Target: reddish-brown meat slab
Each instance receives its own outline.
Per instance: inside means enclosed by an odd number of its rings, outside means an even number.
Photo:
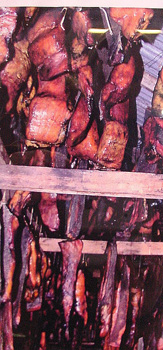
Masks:
[[[59,144],[63,142],[65,138],[65,134],[67,129],[68,122],[71,116],[70,112],[67,108],[66,101],[47,96],[43,97],[36,96],[32,101],[30,105],[30,112],[28,124],[26,130],[26,136],[28,140],[54,144]]]
[[[99,103],[100,113],[100,117],[101,119],[107,116],[108,111],[110,107],[125,100],[129,91],[135,72],[135,62],[133,56],[131,56],[128,62],[129,63],[123,63],[116,66],[114,68],[110,75],[108,83],[102,89]]]
[[[17,96],[18,92],[21,87],[23,83],[25,83],[28,77],[30,71],[31,65],[31,63],[28,54],[28,48],[29,42],[25,39],[22,40],[14,43],[15,54],[12,60],[8,62],[4,69],[1,71],[0,75],[2,83],[7,87],[7,90],[9,99],[6,105],[6,111],[8,112],[13,108],[13,104]]]
[[[158,77],[154,90],[152,102],[152,107],[156,115],[162,117],[163,103],[163,95],[162,97],[163,91],[163,67],[159,73]]]
[[[112,319],[112,325],[110,333],[110,335],[107,340],[110,346],[112,346],[118,349],[119,349],[121,342],[122,337],[124,333],[126,326],[127,313],[128,309],[129,295],[130,272],[130,270],[124,258],[122,258],[121,264],[122,264],[120,276],[120,280],[115,295],[115,306],[113,310]]]
[[[105,274],[104,274],[100,289],[99,297],[98,306],[100,313],[101,322],[100,329],[100,337],[104,337],[110,332],[111,326],[111,320],[113,304],[114,292],[114,286],[115,270],[117,258],[117,249],[116,244],[111,244],[108,248],[107,266],[106,267]]]
[[[88,324],[87,323],[88,318],[87,305],[85,290],[85,277],[83,272],[81,269],[78,271],[77,278],[75,292],[75,298],[76,302],[75,304],[75,308],[77,312],[84,320],[84,325]]]
[[[0,10],[0,64],[5,61],[9,58],[9,49],[7,43],[9,42],[16,27],[17,21],[17,13],[16,8],[8,7],[1,7]]]
[[[43,223],[48,227],[50,231],[56,231],[59,227],[60,222],[59,217],[58,209],[57,204],[57,196],[56,194],[42,193],[41,194],[41,200],[39,203],[39,209]]]
[[[42,80],[47,80],[67,70],[68,68],[68,61],[67,52],[65,48],[65,33],[63,29],[59,26],[37,37],[29,46],[28,50],[30,59],[36,66]]]
[[[79,101],[70,123],[70,127],[68,133],[66,141],[68,153],[72,156],[77,157],[84,159],[96,160],[94,159],[96,159],[97,150],[99,142],[99,138],[96,121],[93,121],[92,125],[90,125],[90,120],[87,101],[86,102],[85,98],[81,97]]]
[[[31,43],[38,37],[42,35],[43,35],[43,33],[47,32],[53,29],[60,23],[61,19],[61,13],[60,9],[56,8],[53,8],[49,9],[40,15],[37,20],[29,29],[27,35],[28,42]]]
[[[78,266],[81,257],[83,244],[81,240],[76,240],[72,241],[65,241],[60,243],[61,253],[62,251],[63,262],[62,283],[62,287],[63,299],[62,301],[63,305],[66,327],[65,335],[68,340],[69,338],[69,325],[70,315],[74,299],[75,286],[77,271]]]
[[[77,36],[78,38],[82,38],[85,39],[86,44],[91,45],[94,43],[93,37],[92,36],[88,31],[92,26],[91,19],[90,21],[89,14],[89,10],[85,10],[87,11],[74,11],[74,14],[72,20],[72,28],[74,32]]]
[[[112,107],[110,109],[110,118],[111,120],[115,120],[119,122],[120,123],[125,125],[127,123],[129,111],[129,100],[127,100],[121,103],[116,104]]]
[[[88,65],[87,65],[80,68],[78,74],[78,84],[79,88],[82,92],[84,94],[85,98],[89,99],[93,94],[93,88],[92,90],[93,82],[93,75],[91,67]]]
[[[110,15],[112,19],[116,22],[121,25],[122,32],[124,36],[128,39],[137,39],[141,34],[137,32],[137,29],[146,29],[150,22],[155,12],[151,9],[139,8],[110,8]]]
[[[62,99],[65,99],[66,101],[66,94],[65,90],[66,88],[65,83],[66,75],[63,75],[54,79],[50,81],[45,81],[40,79],[39,74],[38,77],[38,85],[37,94],[40,95],[40,94],[44,95],[48,95]]]
[[[120,169],[124,156],[125,149],[128,139],[128,131],[127,126],[123,125],[116,121],[107,121],[105,124],[102,136],[101,137],[97,153],[97,159],[98,163],[108,168],[116,169]]]
[[[7,302],[7,301],[11,300],[11,296],[13,283],[13,279],[15,268],[15,260],[14,241],[17,230],[19,226],[19,222],[16,216],[13,215],[9,210],[5,204],[3,207],[3,217],[4,233],[4,237],[3,258],[3,264],[4,286],[4,292],[0,299],[3,303]]]

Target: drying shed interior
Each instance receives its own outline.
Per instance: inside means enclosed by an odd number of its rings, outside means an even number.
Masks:
[[[1,221],[0,230],[0,350],[87,350],[163,350],[163,67],[163,9],[97,7],[93,8],[71,7],[1,7],[0,12],[0,190],[1,195],[0,208]]]

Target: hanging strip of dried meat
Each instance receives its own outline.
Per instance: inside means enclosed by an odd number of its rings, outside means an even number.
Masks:
[[[63,304],[64,314],[66,326],[65,335],[68,341],[69,337],[69,325],[70,315],[74,299],[75,286],[77,271],[78,266],[81,257],[83,244],[81,240],[75,240],[73,241],[64,241],[60,243],[61,253],[62,251],[63,263],[62,282]]]
[[[14,244],[14,240],[16,232],[19,226],[19,222],[16,216],[13,215],[9,210],[5,204],[3,207],[3,217],[4,235],[3,256],[3,267],[4,287],[4,293],[1,298],[1,301],[4,302],[8,301],[11,299],[11,295],[13,282],[13,277],[15,269],[15,259]]]
[[[121,342],[122,336],[125,330],[126,326],[126,321],[128,308],[129,294],[130,272],[130,270],[124,258],[121,258],[123,264],[121,270],[120,280],[118,286],[115,296],[115,307],[113,311],[112,320],[112,325],[110,334],[109,339],[109,344],[119,349]]]
[[[19,280],[19,285],[17,294],[16,299],[13,305],[13,323],[16,328],[19,325],[21,317],[21,302],[24,285],[25,279],[28,269],[28,258],[30,246],[30,241],[31,235],[28,227],[25,227],[23,230],[21,240],[21,250],[22,262],[22,266],[20,275]]]
[[[114,286],[115,270],[117,258],[117,247],[115,243],[109,244],[108,251],[107,264],[106,269],[101,285],[99,297],[98,306],[100,311],[100,315],[101,321],[100,337],[104,337],[110,332],[111,324],[112,309],[113,305],[114,291]]]

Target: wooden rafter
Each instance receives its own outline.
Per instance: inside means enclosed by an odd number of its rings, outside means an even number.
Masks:
[[[163,199],[163,174],[159,175],[148,173],[113,171],[87,170],[71,169],[56,169],[48,167],[20,166],[12,165],[1,165],[0,170],[0,189],[23,190],[34,192],[42,192],[71,194],[88,195],[134,198],[152,198]]]
[[[121,241],[117,241],[117,251],[119,255],[152,255],[163,255],[163,242],[133,242]],[[104,254],[106,250],[107,246],[107,242],[105,241],[101,241],[83,240],[83,251],[81,251],[85,254]],[[51,238],[40,238],[40,245],[43,250],[49,252],[60,252],[60,249],[59,242],[63,241],[63,239]]]

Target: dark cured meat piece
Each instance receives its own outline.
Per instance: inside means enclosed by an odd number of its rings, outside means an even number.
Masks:
[[[71,53],[71,67],[72,71],[76,71],[82,67],[86,66],[87,65],[89,60],[88,51],[88,46],[94,44],[94,40],[92,36],[92,34],[88,33],[88,29],[92,27],[91,21],[89,17],[89,10],[87,11],[77,11],[79,10],[75,11],[74,12],[72,19],[72,29],[75,35],[75,36],[72,41],[70,49]]]
[[[47,32],[44,35],[44,33],[35,39],[29,46],[28,51],[30,59],[34,64],[38,67],[42,64],[46,58],[51,56],[62,50],[63,46],[64,46],[65,34],[61,27],[57,27],[52,30]]]
[[[76,299],[75,307],[76,311],[84,320],[84,325],[88,324],[87,323],[88,317],[87,309],[87,305],[85,291],[85,277],[83,271],[80,269],[78,272],[77,277],[75,293],[75,301]]]
[[[91,67],[88,65],[83,67],[82,66],[79,70],[78,75],[78,84],[79,88],[82,92],[87,100],[93,95],[93,88],[92,90],[93,83],[93,76]]]
[[[78,38],[83,39],[84,39],[86,44],[88,45],[92,45],[94,42],[92,35],[89,33],[88,32],[89,28],[93,27],[90,19],[89,16],[89,10],[86,11],[74,11],[74,14],[72,20],[72,27],[73,31],[77,36]]]
[[[159,257],[154,257],[151,264],[150,264],[146,274],[146,278],[144,288],[144,298],[141,313],[142,316],[150,315],[153,310],[155,307],[156,302],[160,299],[161,301],[161,298],[163,290],[163,258],[162,256],[159,260]],[[150,299],[150,304],[149,302]]]
[[[27,80],[25,88],[21,91],[19,92],[19,96],[17,100],[16,107],[17,112],[21,119],[22,115],[22,111],[23,112],[27,119],[29,116],[29,106],[36,93],[36,88],[33,83],[34,83],[34,79],[33,79],[32,75],[30,75]]]
[[[21,240],[21,250],[22,264],[21,271],[19,279],[19,285],[17,295],[13,305],[13,323],[14,327],[17,327],[19,325],[21,316],[21,305],[22,295],[24,287],[24,283],[27,271],[28,271],[28,260],[27,260],[29,252],[30,246],[29,248],[31,235],[27,226],[23,230]]]
[[[112,19],[116,22],[121,25],[122,32],[125,37],[129,40],[132,39],[136,40],[141,34],[135,31],[138,29],[143,29],[147,28],[148,25],[154,14],[153,10],[152,9],[134,8],[110,8],[110,15]]]
[[[68,60],[67,53],[65,49],[63,49],[51,56],[46,55],[48,56],[47,57],[42,64],[38,67],[38,71],[40,78],[41,79],[46,81],[47,80],[53,79],[59,75],[59,74],[66,73],[68,70]]]
[[[15,269],[15,259],[14,244],[14,240],[16,232],[19,226],[19,222],[17,218],[10,212],[6,205],[4,205],[3,208],[3,216],[4,236],[3,257],[3,264],[4,284],[4,293],[0,299],[1,302],[5,303],[5,302],[10,300],[11,298],[12,287],[13,281],[13,277]]]
[[[43,223],[48,227],[50,231],[56,231],[59,227],[60,222],[59,217],[57,205],[57,195],[55,194],[45,193],[41,193],[41,200],[39,204],[39,209]]]
[[[129,100],[125,100],[127,101],[117,104],[115,104],[110,110],[110,118],[111,120],[115,120],[124,125],[127,123],[129,111]]]
[[[22,213],[22,211],[31,200],[32,196],[31,192],[27,191],[23,191],[17,190],[9,202],[9,208],[12,213],[17,216],[20,216]],[[43,151],[39,149],[37,149],[32,157],[29,162],[29,165],[38,166],[45,166],[45,153],[41,152]],[[26,161],[25,162],[26,164]]]
[[[87,52],[85,52],[85,49],[82,54],[77,56],[74,55],[74,57],[72,54],[71,59],[71,70],[74,72],[81,68],[82,67],[86,66],[88,65],[89,57]]]
[[[78,238],[81,229],[82,223],[83,213],[85,205],[85,196],[77,195],[73,195],[70,202],[69,212],[67,221],[67,225],[66,236],[69,238],[74,239]]]
[[[9,203],[9,208],[13,214],[17,216],[21,215],[22,211],[30,200],[31,200],[31,193],[28,191],[21,191],[17,190],[12,198]]]
[[[118,288],[115,295],[116,298],[115,303],[115,309],[113,309],[112,321],[112,325],[110,335],[107,340],[107,336],[106,339],[108,344],[119,349],[121,343],[121,339],[126,327],[126,321],[128,308],[129,294],[130,272],[129,268],[127,265],[126,260],[123,259],[125,258],[121,258],[121,263],[122,263],[120,279],[118,286]]]
[[[99,297],[98,306],[100,314],[101,325],[100,328],[100,337],[104,337],[110,332],[111,324],[111,320],[113,304],[114,292],[114,286],[115,270],[117,258],[117,248],[115,243],[114,243],[110,245],[109,244],[108,251],[107,264],[105,273],[102,280]]]
[[[22,85],[27,79],[30,71],[31,65],[28,54],[28,45],[29,45],[28,41],[24,39],[24,40],[14,43],[15,54],[13,58],[10,62],[8,62],[4,69],[4,70],[1,71],[0,75],[2,83],[7,87],[7,91],[8,93],[9,99],[6,105],[6,111],[8,112],[13,108],[13,104],[17,96],[17,94]]]
[[[11,301],[7,301],[0,309],[0,350],[14,350],[13,338],[12,319],[12,305]]]
[[[151,308],[152,312],[148,313],[148,310],[147,310],[145,319],[142,319],[146,321],[142,323],[144,330],[143,328],[143,332],[144,350],[162,350],[163,348],[163,295],[161,292],[160,297],[157,301],[156,300],[154,296],[155,305],[153,310],[152,304]],[[153,290],[153,287],[148,287],[148,288]],[[151,292],[152,297],[153,299],[153,296]]]
[[[76,157],[88,160],[95,160],[99,141],[99,137],[97,127],[96,121],[92,122],[90,119],[89,114],[87,102],[85,98],[81,97],[74,112],[70,122],[70,125],[66,141],[68,153],[73,156]]]
[[[49,164],[47,158],[48,160],[48,152],[46,153],[44,149],[44,151],[40,149],[36,149],[34,152],[34,153],[30,160],[29,165],[32,166],[48,166]],[[46,162],[47,159],[47,164]]]
[[[43,258],[42,260],[42,254],[31,232],[29,243],[28,241],[28,248],[29,248],[27,252],[28,266],[28,271],[26,272],[27,278],[25,282],[25,289],[24,298],[26,301],[26,308],[28,312],[37,311],[41,309],[42,302],[43,288],[43,284],[44,284],[43,280],[47,266],[46,260]]]
[[[144,234],[142,233],[147,234],[151,234],[152,232],[152,228],[155,222],[159,220],[160,218],[160,212],[157,210],[158,211],[154,210],[153,211],[153,215],[150,219],[150,216],[146,221],[142,223],[142,225],[139,230],[139,233]]]
[[[72,313],[70,329],[70,349],[73,350],[80,350],[82,349],[83,331],[85,325],[86,327],[88,316],[87,309],[87,305],[85,291],[85,277],[83,272],[80,268],[77,275],[77,278],[75,290],[75,309],[73,313]]]
[[[159,118],[155,117],[156,123],[157,123],[156,128],[156,135],[157,139],[161,144],[163,147],[163,120],[162,120]]]
[[[86,99],[84,97],[80,97],[75,110],[72,116],[70,123],[66,140],[67,146],[68,148],[76,146],[76,144],[80,143],[81,141],[81,134],[85,133],[84,136],[85,139],[86,133],[85,131],[88,127],[88,125],[90,118],[89,119],[88,107]]]
[[[138,315],[139,311],[139,307],[141,299],[141,288],[138,287],[134,288],[132,287],[130,292],[131,298],[132,314],[132,318],[130,331],[127,342],[126,343],[126,348],[128,349],[132,349],[134,345],[135,334],[136,328],[136,322]]]
[[[135,62],[133,56],[131,56],[128,62],[129,63],[123,63],[118,65],[114,67],[109,78],[109,82],[105,85],[101,92],[101,95],[99,103],[100,113],[100,119],[107,117],[107,113],[109,108],[118,103],[124,101],[129,91],[135,72]]]
[[[143,128],[144,133],[145,137],[144,145],[145,149],[144,150],[148,163],[156,163],[162,156],[163,158],[163,129],[162,125],[161,118],[150,116],[145,122]]]
[[[61,12],[61,8],[51,8],[53,9],[49,9],[45,12],[41,14],[33,25],[33,26],[30,27],[27,34],[27,38],[29,42],[30,43],[31,43],[39,36],[43,35],[44,33],[49,31],[55,28],[60,22],[62,17]]]
[[[29,46],[28,53],[29,51],[29,56],[31,60],[36,66],[40,76],[41,80],[48,80],[61,73],[68,69],[68,61],[67,52],[65,48],[65,33],[63,29],[59,26],[52,30],[36,38]]]
[[[159,73],[158,77],[154,90],[152,102],[152,107],[154,112],[156,116],[160,117],[162,119],[163,101],[163,67]]]
[[[156,139],[154,143],[154,145],[158,154],[159,154],[159,156],[163,158],[163,122],[161,118],[155,117],[155,120],[157,124],[156,125]]]
[[[59,144],[63,142],[65,138],[65,134],[67,129],[68,120],[71,118],[71,114],[67,108],[66,101],[46,96],[48,97],[35,97],[32,101],[30,105],[30,114],[28,124],[26,130],[26,136],[28,140],[45,142],[46,143]]]
[[[149,163],[146,158],[144,147],[143,148],[134,169],[134,171],[137,171],[147,173],[145,172],[150,173],[157,173],[157,164],[156,162],[154,163],[149,162],[151,163]]]
[[[130,285],[130,290],[129,305],[127,318],[126,329],[124,335],[124,339],[122,339],[123,344],[126,350],[133,349],[136,341],[136,337],[137,323],[141,309],[142,305],[142,298],[144,298],[144,292],[143,292],[145,280],[147,276],[148,268],[149,267],[142,268],[139,272],[139,267],[135,266],[132,262],[129,262],[130,270],[131,270]]]
[[[65,90],[66,88],[65,83],[66,75],[63,75],[59,77],[54,79],[55,80],[47,81],[41,80],[38,74],[38,87],[37,94],[40,95],[40,94],[49,95],[62,99],[65,99],[66,101],[66,94]]]
[[[38,11],[38,8],[36,7],[26,7],[25,10],[24,14],[25,24],[28,25],[31,21],[32,20],[34,19]]]
[[[124,156],[125,149],[128,139],[128,127],[116,121],[107,121],[105,124],[102,136],[101,137],[97,153],[97,159],[98,163],[109,168],[116,169],[120,169]]]
[[[162,119],[163,101],[163,68],[159,73],[158,79],[154,89],[152,104],[152,114],[147,120],[144,124],[143,128],[145,135],[145,151],[148,162],[157,162],[160,157],[163,157],[163,123]]]
[[[28,267],[28,278],[27,283],[30,287],[34,288],[36,286],[37,280],[37,271],[36,273],[37,265],[37,254],[36,243],[33,237],[31,237],[30,244],[29,256]]]
[[[148,215],[148,208],[145,200],[143,199],[132,199],[130,200],[126,200],[128,201],[124,202],[124,207],[123,209],[124,213],[127,213],[130,209],[132,206],[132,212],[130,218],[128,222],[126,222],[123,220],[122,224],[124,231],[125,234],[130,234],[131,231],[135,228],[136,224],[137,223],[142,222],[146,220]]]
[[[0,64],[5,61],[9,58],[9,50],[7,44],[11,38],[14,31],[16,27],[17,19],[17,15],[16,8],[6,7],[1,7],[0,10]]]
[[[97,152],[99,141],[99,137],[98,133],[97,124],[95,119],[90,127],[91,121],[87,123],[87,128],[82,132],[79,135],[74,141],[74,142],[72,146],[67,148],[68,152],[72,157],[76,157],[81,159],[88,160],[96,161]],[[69,136],[73,138],[73,130],[70,130]],[[75,118],[76,117],[74,117],[73,122]]]
[[[61,242],[60,245],[61,250],[63,258],[63,267],[62,278],[62,282],[63,302],[62,300],[63,305],[65,320],[65,324],[66,328],[65,333],[67,340],[69,339],[69,325],[70,315],[73,303],[74,298],[75,286],[76,277],[78,265],[81,257],[83,244],[81,240],[78,240],[74,241],[69,241]]]
[[[160,157],[156,150],[155,144],[156,142],[156,122],[155,117],[151,116],[145,121],[145,122],[143,126],[144,136],[145,136],[144,143],[144,150],[146,157],[146,161],[147,159],[148,163],[153,163],[157,162]]]

